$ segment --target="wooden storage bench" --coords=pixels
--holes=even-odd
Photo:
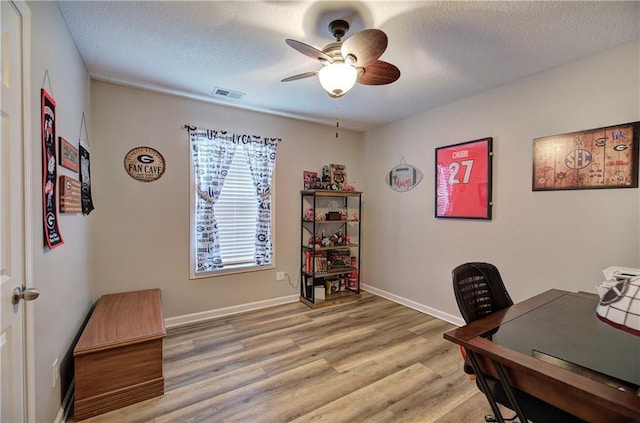
[[[147,290],[105,295],[99,299],[91,316],[74,349],[75,387],[74,418],[80,420],[164,394],[164,388],[162,344],[166,332],[162,310],[161,293],[159,289]]]

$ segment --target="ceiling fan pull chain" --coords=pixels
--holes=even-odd
[[[336,99],[336,139],[338,139],[339,123],[338,112],[339,108],[338,107],[338,103],[339,99],[337,97]]]

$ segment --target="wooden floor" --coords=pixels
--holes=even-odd
[[[165,395],[83,421],[87,423],[112,422],[234,422],[251,423],[310,422],[351,423],[356,422],[379,423],[416,422],[427,423],[447,423],[484,422],[483,415],[491,412],[486,399],[463,373],[461,357],[457,346],[443,339],[442,333],[454,327],[447,323],[363,291],[362,300],[313,310],[298,302],[217,319],[169,330],[164,342]]]

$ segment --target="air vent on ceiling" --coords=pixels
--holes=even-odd
[[[241,100],[245,95],[245,93],[243,93],[227,89],[216,87],[215,88],[212,92],[213,95],[218,96],[224,97],[236,100]]]

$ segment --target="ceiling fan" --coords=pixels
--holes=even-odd
[[[343,20],[334,20],[329,25],[329,29],[337,41],[328,44],[321,50],[292,39],[286,39],[287,44],[299,52],[311,58],[319,61],[323,66],[320,70],[303,73],[282,79],[281,82],[288,82],[318,75],[321,84],[330,96],[336,98],[342,96],[352,88],[356,82],[366,85],[383,85],[392,83],[400,77],[400,70],[392,64],[377,59],[386,51],[388,40],[386,35],[383,31],[376,29],[368,29],[358,32],[343,42],[342,39],[349,29],[349,23]]]

